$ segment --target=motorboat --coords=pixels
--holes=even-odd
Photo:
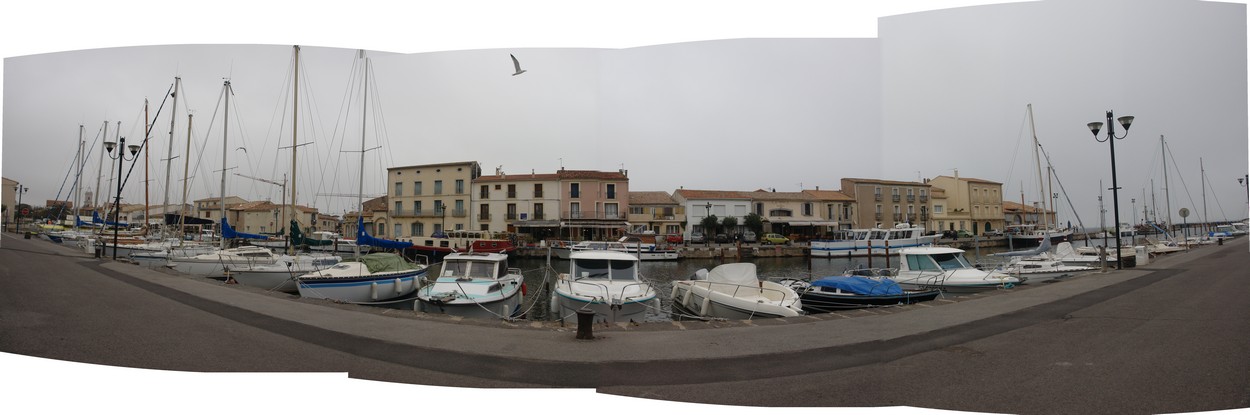
[[[950,247],[916,247],[899,250],[899,267],[892,277],[899,285],[906,288],[937,289],[948,292],[966,292],[1010,288],[1020,283],[1024,280],[997,270],[983,270],[973,267],[964,256],[964,250]]]
[[[1095,270],[1092,266],[1066,264],[1061,260],[1048,252],[1039,255],[1027,257],[1016,257],[998,269],[1003,272],[1019,278],[1022,283],[1029,284],[1047,282]]]
[[[367,245],[357,245],[356,241],[352,239],[344,239],[340,234],[326,231],[317,231],[310,233],[306,239],[309,250],[314,251],[342,253],[354,253],[358,248],[361,255],[370,252],[371,247]]]
[[[425,276],[427,269],[425,265],[415,264],[395,253],[371,253],[351,261],[340,262],[330,267],[301,275],[296,280],[298,292],[302,298],[327,299],[339,302],[352,303],[361,303],[384,302],[397,299],[409,298],[416,290],[419,279]]]
[[[810,251],[812,257],[878,256],[887,256],[893,250],[910,247],[925,246],[932,245],[941,235],[925,235],[925,228],[902,223],[890,229],[879,228],[842,231],[835,231],[833,239],[820,239],[810,241]]]
[[[798,293],[790,287],[777,282],[758,280],[756,265],[752,263],[731,263],[717,266],[709,272],[703,268],[688,280],[679,280],[672,283],[671,297],[675,316],[688,315],[703,318],[742,319],[789,317],[804,314],[802,302]]]
[[[553,315],[566,321],[575,321],[578,310],[586,310],[594,313],[593,321],[609,323],[642,322],[650,308],[659,311],[659,302],[655,288],[639,274],[640,259],[625,252],[596,250],[575,252],[570,255],[570,272],[559,274],[554,286],[550,306]]]
[[[255,246],[241,246],[197,255],[180,257],[179,256],[169,257],[166,266],[182,273],[194,275],[225,278],[224,273],[227,267],[235,269],[257,265],[267,265],[276,264],[280,260],[286,260],[294,257],[275,254],[267,248]],[[309,261],[313,257],[306,257]]]
[[[1029,224],[1025,225],[1011,225],[1007,226],[1005,233],[1009,241],[1009,244],[1013,249],[1025,247],[1033,247],[1041,245],[1043,238],[1048,238],[1053,246],[1059,243],[1070,241],[1073,233],[1071,229],[1039,228],[1035,225]]]
[[[271,264],[251,264],[243,266],[225,266],[224,271],[227,278],[232,278],[240,284],[271,290],[294,294],[299,292],[296,281],[298,276],[325,269],[333,266],[342,261],[342,257],[330,255],[301,255],[296,258],[280,259],[276,262]]]
[[[657,249],[654,244],[648,245],[637,243],[627,243],[619,241],[582,241],[578,242],[566,242],[552,247],[552,253],[561,259],[569,260],[573,253],[587,251],[612,251],[626,253],[645,261],[656,260],[674,260],[679,259],[678,251],[669,249]]]
[[[790,279],[780,280],[781,283],[793,289],[800,295],[803,310],[809,313],[825,313],[838,310],[903,305],[933,300],[943,293],[938,289],[905,290],[887,275],[893,275],[893,269],[859,269],[849,271],[846,275],[825,277],[809,281]]]
[[[1095,267],[1100,267],[1104,259],[1102,258],[1097,250],[1082,250],[1074,249],[1070,242],[1063,242],[1056,245],[1052,254],[1053,258],[1058,260],[1067,265],[1071,265]],[[1114,264],[1116,260],[1115,252],[1107,251],[1105,261],[1109,263]]]
[[[443,258],[441,269],[435,280],[427,285],[423,283],[417,294],[418,311],[467,317],[494,319],[510,319],[520,315],[525,291],[524,278],[519,268],[508,268],[507,254],[471,252],[449,254]]]

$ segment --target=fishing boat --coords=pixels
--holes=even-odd
[[[803,310],[809,313],[825,313],[840,310],[902,305],[933,300],[941,294],[941,289],[904,290],[892,279],[879,275],[891,275],[890,270],[872,269],[855,269],[842,276],[830,276],[808,281],[793,279],[786,279],[779,282],[792,288],[800,295]]]
[[[790,287],[776,282],[759,280],[754,263],[731,263],[717,266],[710,271],[701,268],[690,280],[673,281],[671,296],[675,317],[689,315],[702,318],[743,319],[789,317],[805,314],[799,294]]]
[[[357,304],[388,301],[409,298],[416,290],[419,279],[424,277],[427,269],[426,265],[412,263],[401,256],[393,253],[370,253],[352,261],[340,262],[330,267],[301,275],[296,278],[297,290],[302,298],[325,299],[341,302]]]
[[[973,267],[964,256],[964,250],[947,247],[916,247],[899,250],[899,268],[889,276],[904,288],[937,289],[947,292],[970,292],[1009,288],[1021,283],[1021,279],[996,270],[983,270]]]
[[[609,323],[642,322],[649,308],[659,311],[659,302],[655,289],[642,276],[639,271],[640,259],[632,255],[614,251],[584,251],[570,254],[570,272],[559,274],[553,290],[550,306],[553,314],[558,318],[567,321],[575,321],[578,310],[586,310],[594,313],[594,321]]]
[[[523,276],[519,268],[508,267],[507,254],[473,252],[469,253],[453,253],[444,257],[440,273],[433,282],[420,288],[417,293],[418,311],[475,318],[498,319],[509,319],[519,316],[525,292]]]
[[[932,245],[941,235],[925,235],[925,227],[901,223],[890,229],[875,228],[871,229],[861,229],[842,231],[834,231],[832,239],[819,239],[810,241],[810,255],[814,257],[877,256],[884,256],[889,255],[890,251],[908,247],[927,246]]]

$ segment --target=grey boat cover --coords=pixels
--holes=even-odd
[[[757,277],[756,269],[756,265],[752,263],[732,263],[720,265],[714,268],[708,273],[707,280],[715,282],[745,286],[757,287],[760,283]]]

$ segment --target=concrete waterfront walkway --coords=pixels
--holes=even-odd
[[[786,377],[816,376],[886,362],[984,339],[1023,328],[1065,320],[1075,313],[1167,279],[1208,260],[1230,261],[1242,271],[1249,265],[1246,238],[1162,257],[1147,265],[1115,272],[1087,274],[1062,281],[908,306],[779,319],[727,322],[668,322],[595,328],[595,340],[575,340],[575,328],[544,322],[495,322],[465,321],[402,310],[346,305],[316,301],[121,263],[94,259],[78,251],[39,240],[21,240],[6,232],[0,254],[0,278],[20,278],[21,268],[14,266],[14,258],[25,258],[50,272],[75,272],[114,280],[147,293],[225,319],[226,324],[244,326],[327,349],[388,364],[467,378],[413,378],[352,370],[352,377],[436,385],[595,387],[611,393],[654,397],[658,386],[753,381],[756,388],[784,387]],[[740,398],[709,391],[698,397],[672,398],[702,402],[735,402]],[[763,396],[751,404],[783,405]],[[0,341],[6,352],[30,353]],[[0,328],[9,329],[9,323],[0,318]],[[238,370],[227,365],[215,370]],[[168,369],[187,370],[172,364]]]

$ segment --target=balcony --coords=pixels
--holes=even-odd
[[[901,199],[900,195],[892,195],[892,201],[895,202],[900,202],[901,200]]]
[[[570,212],[562,212],[561,217],[563,219],[575,219],[608,220],[622,220],[626,217],[618,212],[590,211],[572,211]]]
[[[506,220],[512,221],[517,220],[518,216],[516,212],[511,212],[506,214]]]
[[[509,199],[514,199],[517,197],[515,191],[508,191],[506,197]]]
[[[489,192],[480,192],[479,197],[479,199],[484,200],[489,199]]]
[[[579,198],[580,196],[580,191],[571,191],[570,194],[570,198]]]
[[[923,213],[920,215],[921,221],[928,221],[929,219],[929,214],[925,213]]]
[[[463,209],[455,209],[451,211],[451,216],[460,218],[469,216],[467,210]]]
[[[882,195],[880,194],[874,194],[874,201],[882,201]]]
[[[413,209],[392,209],[389,213],[391,217],[413,217],[421,215],[421,211]]]
[[[913,195],[907,195],[907,201],[910,202],[914,202],[915,200],[915,196]]]
[[[928,200],[928,196],[926,195],[920,195],[920,202],[927,202]]]
[[[875,220],[877,220],[879,221],[883,219],[883,214],[881,213],[876,213],[875,216]]]
[[[893,216],[893,220],[896,222],[901,222],[903,218],[903,215],[901,214],[894,214]]]
[[[478,216],[478,220],[481,221],[487,221],[491,220],[491,214],[489,213],[480,213]]]
[[[538,212],[540,213],[535,213],[531,215],[531,220],[542,220],[546,219],[544,213]]]

